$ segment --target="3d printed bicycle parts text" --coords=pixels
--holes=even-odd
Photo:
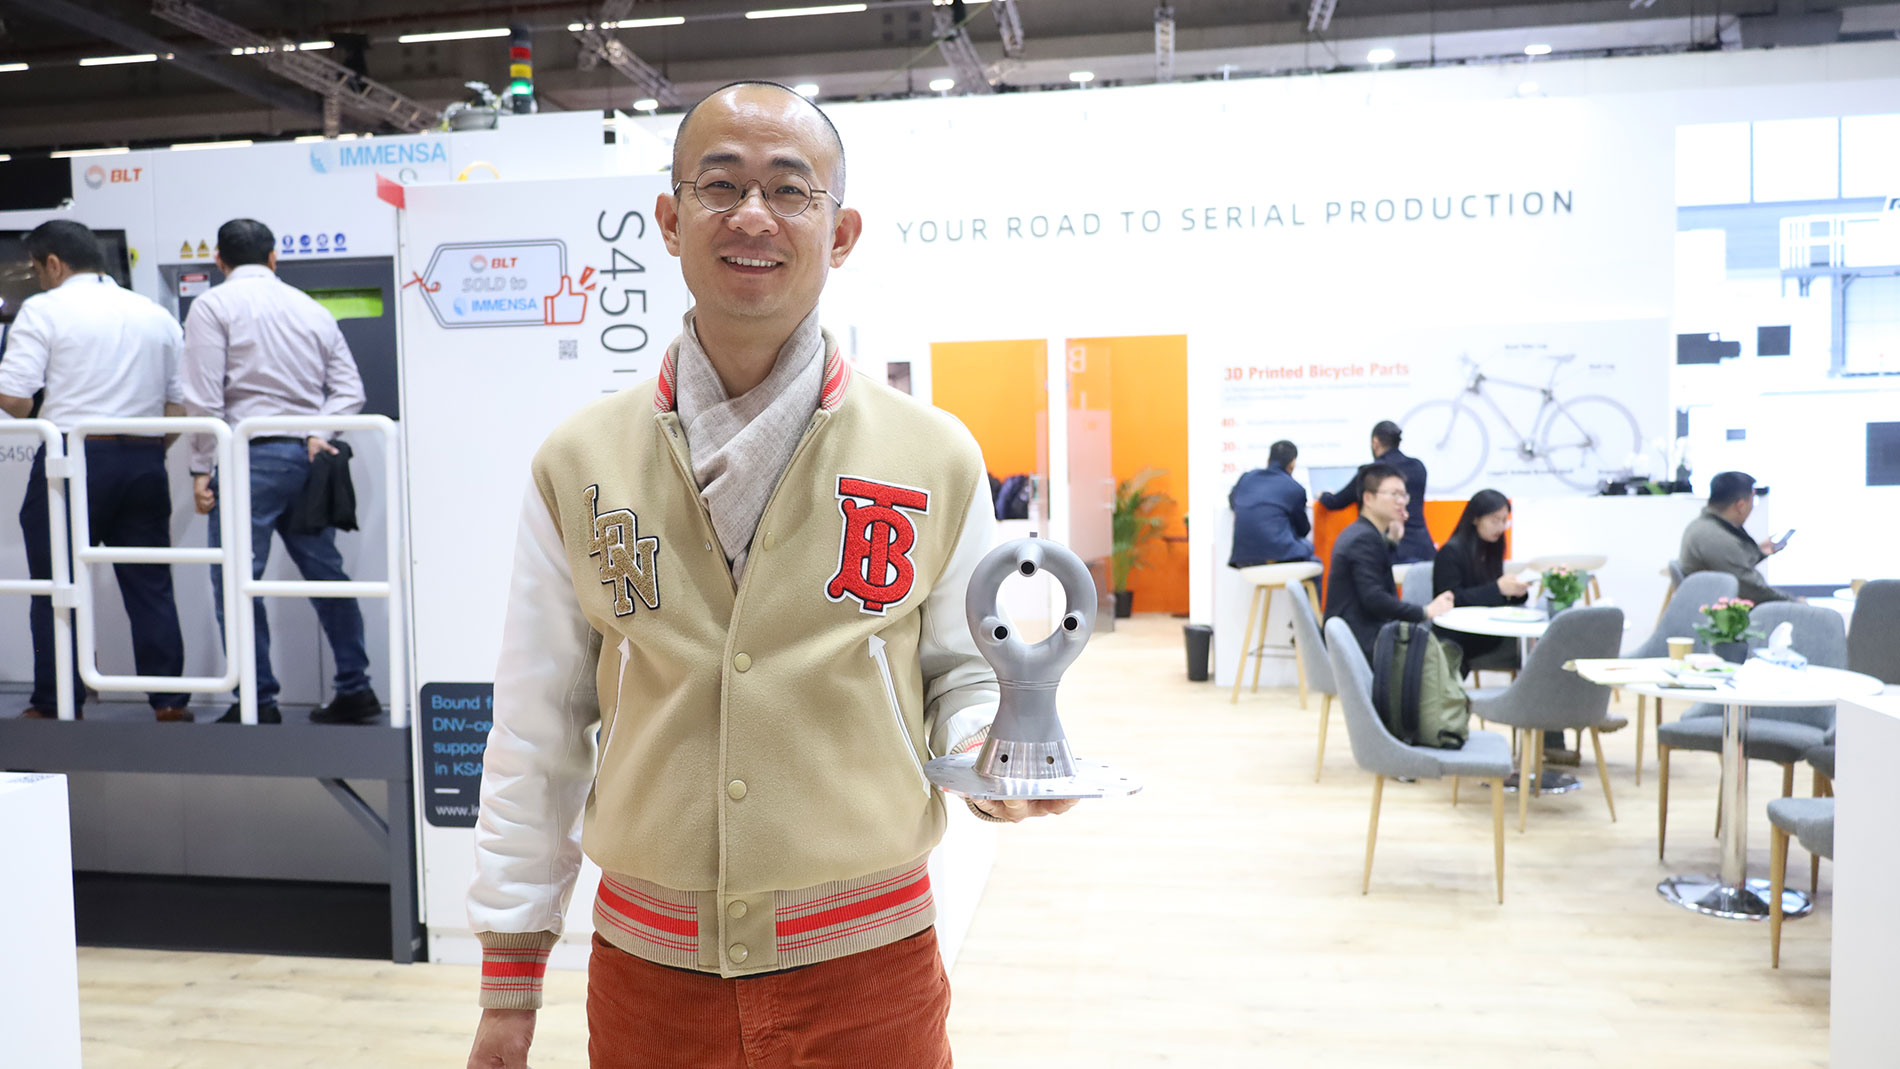
[[[980,750],[935,758],[925,768],[931,782],[948,793],[981,800],[1095,798],[1136,793],[1143,785],[1130,773],[1073,755],[1056,709],[1056,691],[1062,673],[1078,656],[1092,633],[1097,595],[1095,585],[1084,563],[1064,546],[1045,540],[1030,538],[1011,541],[993,550],[977,565],[966,593],[966,614],[978,648],[996,671],[1000,687],[999,708],[987,740]],[[1001,585],[1011,574],[1030,577],[1045,569],[1062,585],[1067,606],[1051,635],[1032,645],[1018,638],[997,607]]]

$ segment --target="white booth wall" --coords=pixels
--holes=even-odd
[[[1460,388],[1462,354],[1485,362],[1489,373],[1542,385],[1547,355],[1576,355],[1558,377],[1559,395],[1610,394],[1639,422],[1643,465],[1661,476],[1678,406],[1701,403],[1693,371],[1674,368],[1678,284],[1677,127],[1694,124],[1882,114],[1900,110],[1900,45],[1884,42],[1799,49],[1554,62],[828,106],[850,152],[850,203],[866,213],[866,236],[827,294],[827,323],[854,331],[861,363],[908,361],[917,392],[927,395],[932,342],[1187,334],[1191,617],[1214,625],[1216,671],[1230,680],[1246,604],[1216,592],[1226,556],[1218,514],[1238,472],[1263,463],[1266,444],[1282,436],[1297,441],[1305,466],[1362,463],[1369,426]],[[1618,559],[1605,579],[1639,631],[1654,617],[1679,532],[1624,521],[1620,502],[1593,500],[1537,463],[1512,462],[1506,428],[1494,421],[1483,475],[1432,495],[1459,498],[1486,484],[1511,493],[1521,508],[1514,556],[1600,551]],[[1853,522],[1839,508],[1824,516],[1815,501],[1865,500],[1854,456],[1811,447],[1788,422],[1775,461],[1751,459],[1762,479],[1807,494],[1776,492],[1774,513],[1805,529]],[[1879,567],[1868,544],[1822,538],[1806,571],[1792,552],[1768,571],[1785,582]],[[1743,387],[1753,426],[1775,425],[1778,410],[1824,419],[1830,401],[1765,400],[1771,389]],[[1537,523],[1527,511],[1547,498],[1575,498],[1576,526]],[[1521,432],[1537,410],[1534,394],[1493,391]],[[1067,479],[1055,469],[1048,480],[1056,537],[1066,536]],[[1728,458],[1708,449],[1696,458],[1699,485]],[[1877,407],[1865,380],[1827,385]],[[664,141],[677,118],[637,120]],[[1065,407],[1062,376],[1052,367],[1050,407]]]

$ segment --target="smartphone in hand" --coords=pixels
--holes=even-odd
[[[1784,549],[1797,529],[1792,528],[1778,538],[1773,540],[1772,544],[1777,553]]]

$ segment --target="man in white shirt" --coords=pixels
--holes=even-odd
[[[41,416],[65,431],[85,417],[135,418],[182,414],[178,369],[182,332],[174,319],[151,300],[120,287],[105,271],[105,257],[93,233],[77,222],[55,219],[34,229],[25,240],[31,266],[44,292],[22,303],[0,364],[0,408],[15,418],[29,418],[37,390],[46,390]],[[166,438],[98,434],[85,441],[90,529],[96,543],[119,546],[170,546],[171,498],[165,466]],[[115,571],[131,627],[137,673],[148,676],[182,675],[184,654],[169,565],[117,564]],[[34,458],[20,517],[31,578],[50,579],[52,560],[46,494],[44,447]],[[55,718],[56,686],[52,649],[52,607],[48,597],[33,597],[28,615],[34,646],[34,682],[26,718]],[[185,693],[153,693],[148,698],[159,721],[191,721]],[[84,702],[84,688],[74,682],[75,716]]]
[[[361,411],[365,397],[358,368],[334,317],[312,298],[275,277],[275,237],[267,226],[255,220],[237,218],[219,229],[217,262],[227,279],[194,302],[186,318],[183,388],[186,412],[236,423],[253,416],[342,415]],[[300,497],[312,462],[319,455],[338,451],[324,436],[255,438],[250,445],[253,576],[262,577],[275,532],[306,580],[348,581],[331,527],[314,534],[296,531],[286,522],[291,505]],[[336,660],[333,701],[312,713],[314,722],[362,724],[376,719],[383,711],[371,688],[361,611],[353,598],[312,598],[312,602]],[[191,458],[196,509],[210,515],[210,545],[219,546],[218,497],[212,469],[213,436],[195,435]],[[260,606],[254,617],[260,723],[281,722],[276,700],[280,687],[270,668],[268,618]],[[213,570],[214,602],[222,629],[221,573]],[[238,706],[234,703],[219,722],[238,722]]]

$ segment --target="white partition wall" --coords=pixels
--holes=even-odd
[[[77,1069],[81,1065],[79,1011],[66,776],[54,774],[0,772],[0,857],[5,857],[6,877],[0,880],[0,917],[8,918],[0,933],[5,942],[4,968],[0,968],[0,1065],[49,1069]]]
[[[1886,695],[1838,705],[1835,860],[1832,864],[1831,1065],[1836,1069],[1886,1069],[1900,1050],[1900,1018],[1893,1013],[1893,992],[1900,989],[1900,927],[1893,922],[1894,888],[1900,885],[1900,829],[1893,818],[1900,813],[1900,782],[1891,773],[1900,750],[1900,695],[1890,686]]]

